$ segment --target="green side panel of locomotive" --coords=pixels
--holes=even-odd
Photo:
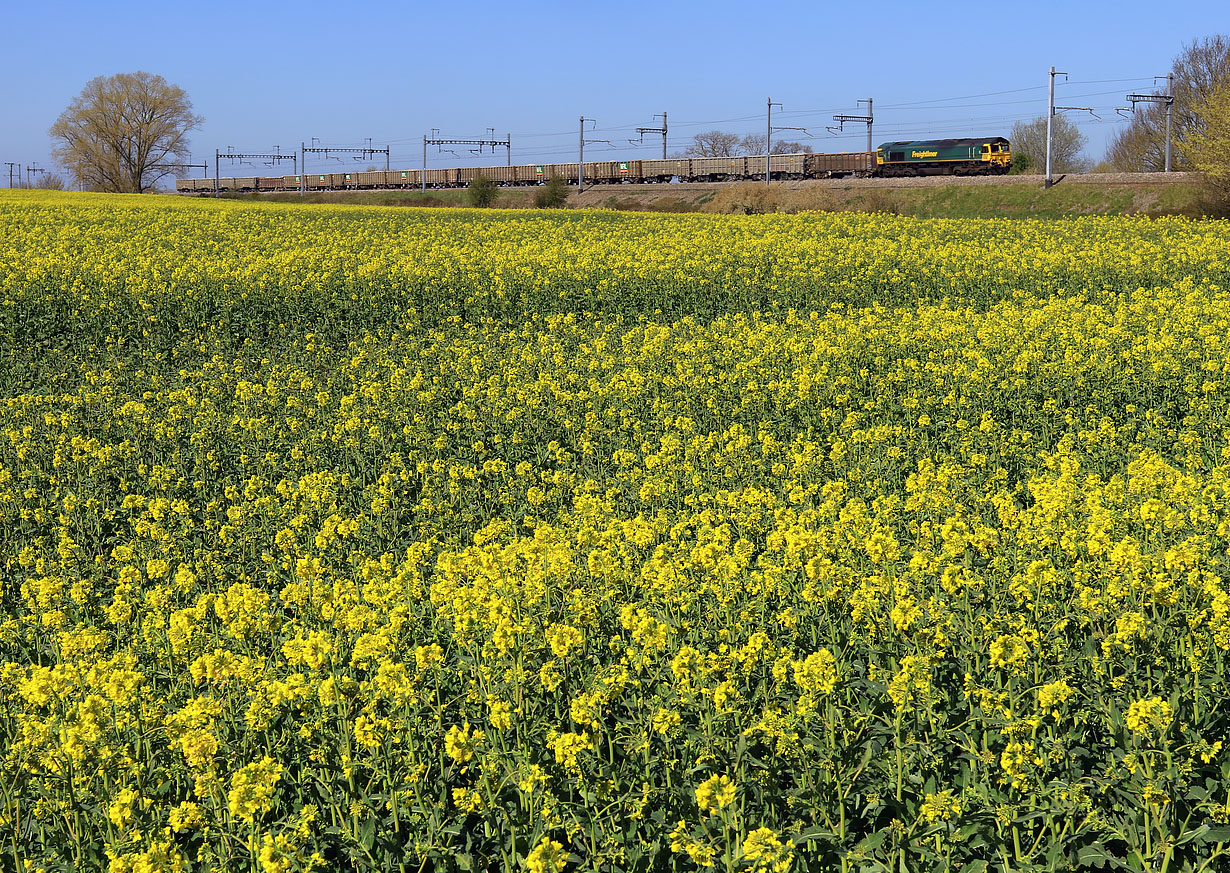
[[[956,143],[949,141],[933,141],[894,142],[881,144],[877,150],[882,154],[884,163],[928,163],[942,161],[962,161],[977,160],[980,156],[980,144],[973,141]]]

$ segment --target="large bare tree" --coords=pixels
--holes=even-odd
[[[1173,62],[1174,94],[1172,139],[1174,144],[1172,167],[1182,170],[1188,166],[1183,146],[1190,138],[1204,130],[1200,110],[1219,88],[1230,82],[1230,36],[1214,35],[1187,44]],[[1109,144],[1106,159],[1117,171],[1162,171],[1165,167],[1165,106],[1158,103],[1139,104],[1128,126],[1119,131]]]
[[[739,144],[739,138],[737,134],[716,130],[712,130],[694,135],[692,144],[683,152],[683,156],[702,157],[726,157],[734,155]]]
[[[169,83],[161,76],[140,71],[92,79],[48,131],[54,143],[53,154],[84,189],[126,193],[141,193],[151,190],[158,179],[176,172],[167,165],[186,162],[189,157],[188,133],[200,125],[204,119],[192,112],[192,105],[183,89]]]

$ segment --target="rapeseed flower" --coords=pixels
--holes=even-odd
[[[794,858],[793,852],[788,845],[782,843],[777,833],[768,827],[761,827],[747,834],[743,841],[742,848],[742,857],[751,862],[751,869],[784,873],[792,866]]]
[[[230,781],[230,789],[227,795],[227,807],[232,816],[246,822],[252,822],[270,808],[273,796],[283,773],[283,766],[267,756],[258,761],[247,765],[234,772]]]
[[[700,784],[695,791],[696,803],[702,812],[711,813],[720,811],[733,803],[736,796],[736,786],[726,774],[719,775],[715,774]]]
[[[526,869],[531,873],[563,873],[568,861],[568,854],[560,842],[551,840],[547,837],[544,837],[530,853],[526,860]]]
[[[1164,734],[1174,721],[1174,711],[1169,703],[1156,696],[1133,701],[1124,716],[1124,723],[1131,732],[1147,738],[1154,738]]]
[[[444,736],[444,749],[447,755],[457,763],[466,764],[474,758],[477,749],[485,739],[485,735],[483,731],[472,729],[468,721],[461,725],[452,725]]]

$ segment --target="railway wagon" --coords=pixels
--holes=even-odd
[[[828,178],[859,175],[870,175],[875,168],[875,152],[855,152],[851,153],[809,154],[806,159],[808,178]]]
[[[640,173],[639,162],[633,161],[601,161],[599,162],[586,162],[585,167],[586,181],[601,184],[616,184],[631,180],[639,181]]]
[[[571,163],[563,163],[543,165],[544,175],[541,179],[545,182],[554,177],[562,177],[566,183],[576,183],[578,179],[578,163],[573,162]]]
[[[513,184],[520,185],[536,185],[546,180],[542,174],[543,165],[513,165]]]
[[[459,170],[456,168],[447,169],[439,168],[437,169],[429,169],[422,171],[425,177],[425,184],[429,187],[448,187],[457,184]]]
[[[257,177],[221,177],[219,180],[219,185],[223,190],[238,191],[256,191]]]
[[[691,174],[691,160],[686,158],[675,158],[677,159],[645,160],[640,161],[641,179],[647,182],[669,182],[673,177],[686,178]]]
[[[383,188],[387,187],[386,171],[364,171],[353,174],[354,178],[354,187],[360,188],[371,189]]]
[[[801,179],[806,177],[806,161],[807,155],[803,153],[795,153],[793,154],[773,154],[769,156],[769,166],[771,178],[780,179]],[[764,156],[760,156],[759,165],[751,158],[748,159],[748,174],[755,174],[758,170],[763,172],[764,166]]]
[[[404,188],[419,187],[421,184],[421,170],[391,170],[385,172],[385,185],[389,188]]]
[[[962,175],[1006,173],[1011,163],[1011,154],[1008,141],[1001,137],[987,139],[967,138],[881,143],[876,152],[877,172],[885,176],[910,176],[948,174]]]
[[[215,191],[215,182],[213,178],[203,178],[199,179],[176,179],[176,189],[177,193],[183,193],[190,192],[194,193],[211,192]]]
[[[311,174],[306,176],[304,185],[307,190],[325,190],[331,187],[330,174]]]
[[[259,191],[275,191],[280,190],[284,187],[283,182],[283,177],[257,177],[256,182],[256,189]]]
[[[617,181],[616,162],[610,161],[599,161],[595,162],[587,161],[585,165],[585,181],[590,184],[609,184]]]
[[[508,185],[514,183],[516,179],[516,168],[511,166],[496,166],[492,167],[477,167],[461,168],[460,181],[467,186],[476,178],[481,175],[490,182],[499,185]]]
[[[517,167],[507,166],[479,167],[468,167],[459,169],[459,179],[460,183],[467,186],[473,182],[477,177],[481,176],[490,182],[500,185],[508,185],[515,182]]]
[[[387,171],[386,176],[386,182],[390,187],[397,188],[402,188],[417,187],[421,186],[422,170],[402,170],[398,171]]]
[[[335,189],[350,189],[356,187],[355,178],[357,174],[349,173],[334,173],[330,174],[330,186]]]
[[[292,191],[296,191],[300,189],[303,177],[302,175],[287,175],[282,177],[283,187],[285,190]]]
[[[687,181],[726,181],[742,179],[748,177],[748,168],[749,158],[741,156],[733,157],[725,157],[701,158],[690,158],[690,168],[687,174],[679,177]],[[760,167],[763,172],[763,158]]]
[[[537,179],[535,172],[536,168],[535,165],[513,165],[511,168],[511,180],[503,184],[514,185],[518,185],[537,184]]]

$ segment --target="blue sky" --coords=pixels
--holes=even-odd
[[[212,159],[215,150],[291,152],[313,137],[332,145],[389,144],[394,167],[417,167],[422,161],[422,136],[435,128],[448,138],[512,137],[514,163],[575,160],[580,115],[598,120],[588,137],[612,142],[587,146],[586,159],[652,157],[661,152],[660,136],[634,146],[635,128],[658,126],[654,113],[668,112],[670,151],[680,150],[700,131],[716,128],[740,134],[763,133],[766,98],[782,103],[773,123],[804,128],[777,134],[826,152],[864,149],[866,126],[849,125],[840,137],[826,131],[834,113],[862,114],[857,98],[875,98],[875,141],[947,136],[1008,134],[1014,121],[1044,115],[1048,66],[1069,72],[1069,83],[1058,85],[1058,104],[1093,107],[1101,117],[1069,112],[1089,139],[1087,153],[1097,160],[1122,120],[1114,113],[1128,91],[1149,90],[1186,42],[1215,33],[1230,33],[1230,4],[1195,0],[1168,6],[1154,2],[1066,3],[819,2],[585,3],[445,2],[345,4],[320,2],[177,5],[51,1],[8,5],[0,26],[7,31],[0,59],[0,160],[52,166],[47,129],[91,77],[140,70],[157,73],[186,90],[205,124],[191,136],[195,157]],[[457,155],[429,152],[429,166],[504,163],[504,152],[478,157],[457,146]],[[230,170],[223,161],[223,175],[275,173],[262,166]],[[309,169],[360,165],[315,158]]]

